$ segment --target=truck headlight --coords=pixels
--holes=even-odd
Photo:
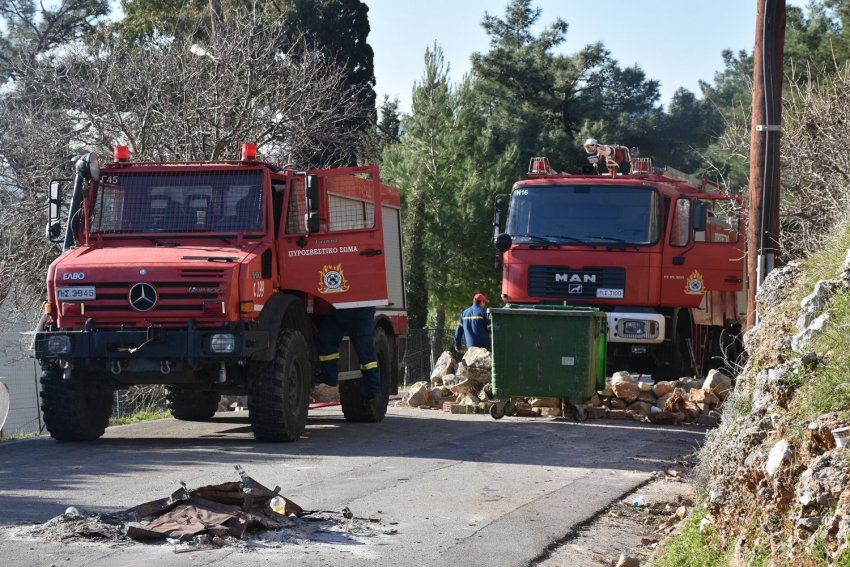
[[[646,321],[627,320],[622,322],[621,334],[625,336],[642,336],[646,334]]]
[[[47,341],[47,350],[49,354],[59,355],[68,354],[71,352],[71,338],[67,335],[51,335]]]
[[[234,334],[224,333],[212,335],[210,339],[210,350],[214,353],[223,354],[235,352],[236,340]]]

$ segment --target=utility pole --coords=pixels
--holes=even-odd
[[[755,296],[765,277],[773,268],[779,245],[779,218],[780,172],[779,162],[782,97],[784,36],[786,23],[786,0],[757,0],[756,30],[754,57],[749,187],[749,223],[747,233],[747,273],[748,277],[747,300],[747,329],[758,323],[755,305]]]

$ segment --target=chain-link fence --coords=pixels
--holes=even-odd
[[[418,381],[429,380],[431,371],[440,355],[445,351],[452,349],[454,345],[453,330],[447,329],[431,329],[408,330],[403,362],[403,385],[407,386]]]

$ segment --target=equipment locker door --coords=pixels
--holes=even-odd
[[[286,229],[281,236],[280,246],[284,268],[282,287],[302,291],[321,298],[339,308],[374,306],[386,306],[388,303],[380,195],[380,185],[376,167],[365,167],[314,171],[319,177],[319,197],[320,227],[318,231],[307,235],[305,225],[306,202],[304,188],[305,178],[300,176],[293,178],[289,194]]]

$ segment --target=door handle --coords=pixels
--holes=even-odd
[[[370,250],[365,250],[360,252],[361,257],[362,256],[378,256],[382,254],[382,250],[378,249],[368,249]]]

